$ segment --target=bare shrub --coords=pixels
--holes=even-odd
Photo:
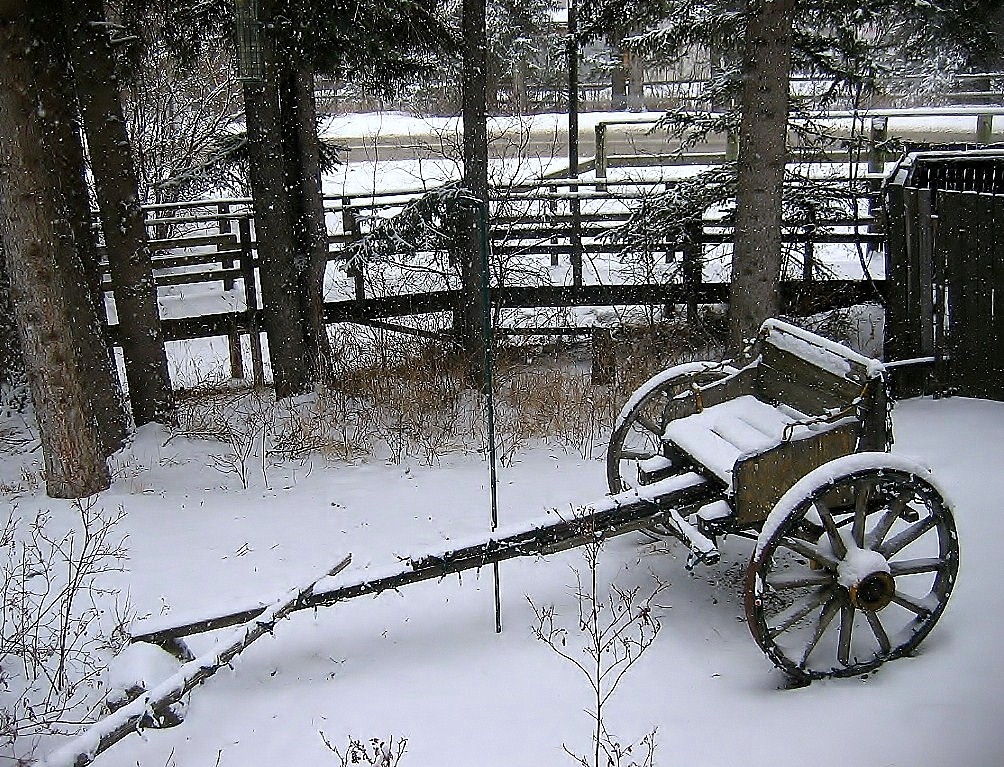
[[[321,732],[321,737],[326,747],[337,757],[340,767],[348,767],[352,765],[370,765],[374,767],[397,767],[405,753],[408,742],[407,738],[390,736],[387,740],[373,738],[366,742],[350,737],[344,751],[337,746],[333,745],[325,734]]]
[[[578,612],[575,628],[571,631],[560,624],[554,606],[540,607],[527,597],[537,619],[531,630],[534,636],[558,656],[572,665],[586,682],[589,690],[590,705],[587,711],[594,725],[589,752],[578,752],[565,745],[564,750],[582,767],[653,767],[656,747],[655,729],[634,743],[623,744],[608,729],[605,716],[608,703],[626,675],[652,644],[661,629],[661,623],[652,610],[654,600],[669,585],[656,579],[650,592],[642,596],[640,586],[625,590],[612,584],[605,595],[601,592],[598,569],[603,540],[599,537],[582,546],[585,570],[574,570],[576,583],[575,590]]]
[[[22,519],[13,505],[0,534],[0,547],[6,555],[0,574],[0,597],[4,606],[0,623],[0,744],[17,758],[30,758],[43,734],[66,731],[93,718],[100,704],[99,683],[107,651],[125,641],[124,628],[129,618],[129,606],[117,603],[118,593],[102,585],[101,576],[122,569],[125,556],[124,541],[116,536],[116,527],[125,512],[107,513],[96,507],[93,499],[72,502],[78,520],[69,530],[46,511],[29,520]]]
[[[334,360],[329,384],[314,395],[276,403],[269,390],[208,384],[179,396],[180,433],[220,441],[227,449],[213,456],[214,468],[236,475],[245,489],[257,466],[267,486],[269,468],[275,461],[306,461],[316,457],[351,461],[373,456],[397,462],[413,459],[432,466],[451,453],[469,451],[487,454],[486,397],[468,387],[467,364],[448,339],[435,337],[435,320],[416,328],[417,337],[375,328],[336,328],[331,333]],[[589,459],[603,456],[615,417],[634,389],[659,369],[684,360],[719,358],[717,321],[711,315],[695,328],[681,321],[611,330],[616,359],[610,383],[598,387],[591,382],[588,345],[567,341],[545,344],[529,340],[497,345],[494,383],[496,455],[506,465],[524,448],[546,443]]]

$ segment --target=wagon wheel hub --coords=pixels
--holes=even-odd
[[[895,594],[895,581],[890,571],[890,566],[885,558],[880,552],[869,549],[863,549],[851,545],[847,549],[837,568],[837,581],[848,590],[851,602],[855,608],[875,613],[887,606]]]
[[[868,575],[858,583],[850,586],[848,590],[852,604],[858,609],[870,612],[877,612],[883,609],[891,602],[895,592],[895,581],[892,575],[886,571],[878,571]]]

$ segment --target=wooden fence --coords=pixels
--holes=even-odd
[[[870,172],[881,173],[885,162],[894,160],[888,149],[890,140],[897,140],[907,145],[914,145],[920,141],[940,143],[946,140],[944,131],[932,132],[919,127],[901,124],[922,117],[926,119],[970,118],[970,126],[960,127],[948,134],[951,141],[970,141],[978,145],[987,145],[1004,137],[1000,121],[1004,116],[1004,106],[931,107],[924,110],[878,109],[866,112],[830,111],[812,118],[821,124],[834,126],[834,138],[827,145],[806,147],[789,146],[790,162],[825,162],[845,164],[866,161]],[[613,138],[631,131],[638,135],[639,129],[654,130],[658,121],[648,117],[632,117],[598,122],[594,127],[595,157],[592,161],[597,178],[606,178],[610,168],[661,165],[717,164],[736,159],[738,140],[733,136],[710,136],[708,141],[690,148],[672,147],[668,141],[662,150],[645,154],[635,153],[613,153],[610,149]],[[867,125],[867,133],[855,142],[844,127],[846,141],[841,141],[840,122]],[[994,117],[998,118],[995,132]]]
[[[553,179],[542,185],[510,188],[493,200],[490,233],[493,274],[491,301],[496,310],[549,307],[655,305],[680,307],[693,319],[702,305],[726,303],[728,299],[727,276],[708,280],[702,265],[710,252],[732,242],[731,230],[712,220],[691,232],[687,243],[654,240],[646,257],[662,276],[617,274],[611,280],[598,273],[597,263],[620,265],[622,246],[610,239],[611,230],[628,220],[633,207],[654,190],[651,183],[600,184],[573,179]],[[153,236],[155,278],[160,288],[217,284],[234,305],[228,311],[162,318],[167,341],[217,336],[230,337],[232,375],[244,378],[241,336],[250,337],[251,373],[257,382],[262,380],[261,315],[257,279],[258,257],[251,203],[247,198],[148,207],[147,224]],[[877,246],[884,237],[871,231],[872,220],[861,217],[838,222],[834,226],[789,228],[786,239],[796,254],[793,271],[783,286],[784,299],[793,312],[806,312],[875,299],[875,284],[852,279],[826,279],[817,269],[819,248],[831,245]],[[463,298],[447,271],[437,276],[423,264],[418,265],[426,279],[422,289],[403,292],[380,285],[373,272],[356,272],[342,298],[325,302],[325,319],[330,323],[354,322],[410,332],[417,331],[389,320],[414,315],[453,311]],[[373,194],[332,197],[324,200],[331,261],[343,260],[348,249],[379,222],[422,194],[422,190],[401,190]],[[501,324],[500,333],[544,335],[593,332],[586,327],[512,327]]]
[[[964,153],[919,153],[911,156],[899,168],[888,188],[890,311],[888,315],[886,357],[896,359],[923,358],[931,360],[930,370],[906,378],[903,385],[908,393],[936,388],[970,396],[1004,400],[1004,164],[1004,152],[990,150]]]

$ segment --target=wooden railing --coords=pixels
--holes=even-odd
[[[677,305],[694,318],[700,305],[728,301],[728,283],[706,280],[701,267],[707,249],[731,242],[732,234],[720,221],[709,220],[690,234],[687,243],[653,240],[648,256],[668,274],[661,279],[598,279],[595,267],[597,259],[616,266],[623,246],[611,240],[611,232],[629,218],[632,206],[653,192],[652,183],[588,183],[579,179],[553,179],[542,185],[510,188],[493,198],[490,234],[494,276],[491,301],[498,309],[608,305]],[[241,337],[249,337],[253,380],[262,381],[261,314],[257,281],[258,257],[250,199],[229,199],[149,207],[147,224],[153,240],[155,280],[161,289],[219,283],[221,293],[232,297],[233,309],[162,318],[166,340],[228,336],[233,377],[245,377]],[[383,290],[374,285],[376,271],[354,273],[339,299],[325,302],[325,318],[329,323],[354,322],[403,329],[386,321],[396,317],[454,310],[463,299],[449,270],[433,275],[426,264],[417,264],[427,278],[420,291]],[[786,241],[800,252],[801,267],[783,287],[787,302],[794,308],[854,303],[874,297],[875,285],[853,280],[820,280],[814,268],[821,245],[857,243],[868,249],[880,246],[884,236],[871,230],[875,221],[860,216],[815,229],[787,229]],[[331,262],[344,260],[347,248],[367,234],[375,222],[393,214],[424,191],[413,189],[325,198],[325,209]],[[500,328],[513,334],[591,332],[591,328]],[[567,275],[551,280],[552,268],[567,264]],[[532,265],[513,276],[506,270],[510,264]]]
[[[895,126],[896,120],[908,118],[971,118],[974,126],[955,132],[974,143],[985,145],[1004,138],[1004,127],[999,119],[995,132],[994,116],[1004,119],[1004,106],[928,108],[922,110],[880,109],[864,112],[834,111],[818,115],[820,122],[856,120],[868,125],[867,135],[862,136],[864,149],[849,149],[836,142],[829,148],[791,148],[791,162],[825,162],[844,163],[857,161],[859,156],[873,169],[881,169],[881,165],[890,158],[884,145],[892,138],[917,141],[920,133],[937,143],[937,134],[918,129],[906,130]],[[647,154],[612,154],[609,150],[612,134],[641,128],[649,131],[657,125],[657,119],[639,117],[602,121],[595,125],[595,173],[598,178],[607,178],[609,168],[666,165],[716,164],[734,159],[738,144],[733,136],[719,136],[718,141],[724,148],[697,147],[677,150],[671,147],[664,151]]]

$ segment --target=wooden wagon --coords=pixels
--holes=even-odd
[[[648,531],[653,535],[674,535],[690,545],[692,561],[716,561],[715,538],[728,533],[756,539],[744,587],[746,617],[753,637],[772,661],[797,680],[860,674],[913,650],[936,624],[951,593],[960,561],[957,534],[951,510],[924,466],[888,452],[893,442],[886,366],[840,345],[778,320],[768,320],[762,327],[747,363],[738,369],[719,363],[688,363],[651,377],[631,398],[618,417],[607,454],[607,478],[611,493],[649,493],[684,482],[700,482],[702,496]]]
[[[892,440],[886,366],[842,346],[780,321],[765,322],[745,364],[687,363],[655,375],[631,397],[616,420],[607,455],[609,495],[572,519],[528,524],[512,534],[498,533],[465,546],[408,560],[402,568],[333,582],[327,578],[347,567],[347,557],[330,573],[294,589],[271,604],[259,604],[183,623],[134,627],[132,642],[158,645],[184,662],[176,674],[153,688],[131,690],[133,699],[45,762],[51,767],[80,766],[139,726],[167,726],[178,722],[176,702],[291,612],[318,607],[523,556],[539,556],[631,531],[680,538],[691,550],[688,566],[718,562],[717,538],[733,533],[756,541],[744,585],[746,616],[754,639],[774,663],[796,681],[861,674],[913,650],[932,629],[945,608],[957,574],[960,552],[951,510],[925,467],[889,452]],[[194,658],[183,640],[190,635],[234,626],[240,627],[206,656]]]

